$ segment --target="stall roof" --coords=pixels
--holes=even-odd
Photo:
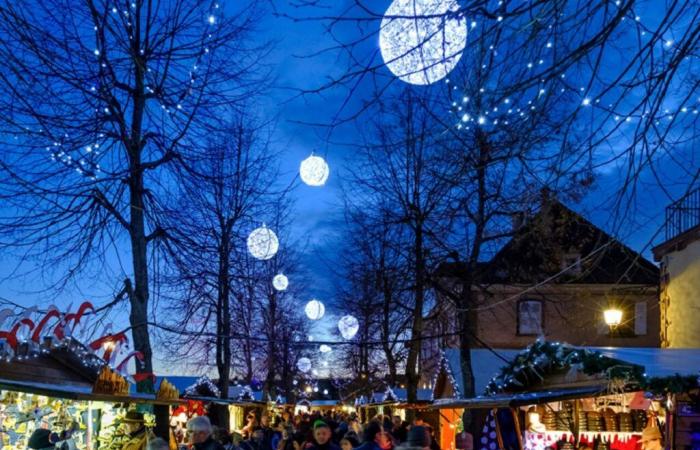
[[[590,350],[598,351],[605,356],[636,364],[644,367],[647,375],[651,377],[662,377],[671,376],[676,374],[685,375],[697,374],[700,369],[700,349],[638,348],[600,347],[586,347]]]
[[[420,402],[426,402],[432,400],[432,389],[420,389],[420,387],[417,391],[417,400]],[[407,389],[403,388],[391,388],[396,397],[398,402],[407,402]],[[375,392],[372,397],[370,404],[386,403],[386,392]]]
[[[637,348],[607,347],[578,347],[584,349],[601,352],[604,356],[643,366],[648,376],[652,377],[670,376],[677,373],[683,375],[696,374],[700,369],[700,349]],[[483,393],[492,377],[496,376],[506,363],[489,349],[472,349],[472,367],[478,368],[474,373],[476,393]],[[461,371],[459,349],[445,349],[444,355],[460,392],[464,392]],[[509,361],[513,360],[522,349],[494,349],[496,353]]]
[[[202,376],[179,376],[161,376],[157,377],[155,385],[156,392],[158,390],[161,382],[165,378],[177,388],[181,396],[183,396],[186,389],[195,384]],[[228,397],[231,402],[240,403],[245,403],[247,402],[239,402],[238,398],[246,386],[236,385],[232,384],[229,388],[229,393]],[[253,396],[253,400],[248,403],[263,402],[263,395],[262,391],[252,391]],[[207,401],[222,402],[221,398],[197,397],[198,400]]]
[[[91,401],[118,402],[153,403],[158,404],[171,404],[178,403],[178,400],[168,401],[156,400],[155,395],[135,392],[134,385],[130,385],[130,392],[128,396],[122,396],[106,394],[98,394],[92,393],[92,389],[87,387],[73,384],[55,384],[27,381],[23,381],[0,379],[0,389],[32,393],[45,396],[77,400]]]
[[[515,407],[527,405],[546,403],[577,398],[593,397],[606,391],[607,385],[599,384],[593,384],[589,386],[575,387],[564,389],[556,389],[532,392],[526,392],[514,394],[501,394],[490,396],[479,396],[469,399],[458,399],[436,400],[430,409],[452,408],[475,409],[482,409]]]

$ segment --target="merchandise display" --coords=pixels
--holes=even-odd
[[[126,426],[128,416],[133,413],[127,410],[124,404],[98,401],[62,399],[22,392],[10,391],[0,391],[0,450],[25,450],[34,431],[40,429],[47,430],[50,442],[62,450],[121,450],[129,438]],[[149,429],[155,425],[153,415],[142,414],[144,428]]]

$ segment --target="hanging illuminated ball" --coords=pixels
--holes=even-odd
[[[394,0],[386,11],[381,23],[379,42],[380,50],[385,64],[393,74],[403,81],[411,84],[422,85],[431,84],[444,78],[452,71],[460,59],[466,45],[467,27],[465,18],[449,14],[459,10],[459,5],[456,0]]]
[[[321,345],[320,344],[319,351],[322,353],[328,353],[332,351],[331,347],[325,344]]]
[[[275,290],[279,291],[283,291],[287,289],[288,285],[288,278],[283,274],[281,273],[273,277],[272,283]]]
[[[312,366],[311,360],[310,359],[306,357],[301,357],[297,362],[297,367],[302,373],[306,373],[310,371]]]
[[[305,313],[310,320],[318,320],[322,318],[325,312],[325,308],[322,302],[313,298],[312,300],[307,303],[305,307]]]
[[[338,323],[338,328],[340,332],[342,337],[347,340],[352,339],[356,335],[359,330],[359,322],[355,317],[350,315],[346,315],[341,318]]]
[[[300,167],[300,177],[304,183],[310,186],[320,186],[324,185],[328,178],[329,174],[329,166],[323,158],[316,156],[313,154],[301,162]]]
[[[250,253],[254,258],[261,260],[267,260],[273,257],[277,253],[279,246],[279,242],[275,233],[264,225],[252,231],[247,239],[247,246]]]

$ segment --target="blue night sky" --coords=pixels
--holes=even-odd
[[[315,88],[346,68],[334,52],[308,57],[315,52],[334,45],[320,22],[294,22],[269,13],[260,28],[260,38],[277,42],[267,62],[274,67],[277,87],[270,90],[260,108],[271,117],[277,117],[274,147],[282,151],[282,179],[277,182],[286,186],[296,178],[293,198],[295,205],[292,233],[294,242],[307,242],[303,260],[310,275],[308,298],[316,297],[332,304],[333,277],[326,264],[334,260],[342,240],[343,211],[341,206],[340,183],[343,171],[353,165],[353,149],[347,145],[355,142],[354,126],[349,125],[333,130],[331,134],[323,127],[307,125],[302,122],[329,122],[345,100],[345,91],[330,90],[318,95],[297,96],[297,89]],[[13,277],[14,258],[0,254],[1,271],[4,278],[0,283],[0,296],[28,306],[35,304],[65,307],[72,302],[74,306],[86,298],[100,304],[110,298],[119,277],[119,262],[114,258],[114,274],[93,280],[82,280],[59,294],[40,292],[45,280],[39,274],[18,278]],[[638,200],[644,198],[643,206],[635,202],[626,223],[619,227],[621,240],[650,258],[650,244],[657,244],[662,240],[663,232],[654,239],[654,234],[663,223],[664,209],[671,200],[650,178],[641,180]],[[568,204],[607,231],[611,231],[608,193],[617,188],[620,180],[620,169],[611,165],[598,174],[592,190],[581,204]],[[319,189],[299,183],[297,173],[299,165],[312,151],[326,158],[332,170],[327,184]],[[676,180],[673,165],[662,162],[659,167],[667,180]],[[681,183],[668,185],[671,197],[678,196],[687,186]],[[274,3],[282,12],[295,13],[299,11],[281,2]],[[325,326],[334,326],[335,320],[326,320],[317,332],[323,336]],[[389,2],[383,1],[372,4],[376,10],[383,10]],[[690,148],[677,150],[690,159],[694,153]],[[351,100],[358,104],[363,100],[361,91]],[[339,310],[331,310],[328,317],[338,317]],[[347,2],[338,0],[338,11]],[[377,49],[377,37],[370,43]],[[125,307],[113,313],[125,312]]]

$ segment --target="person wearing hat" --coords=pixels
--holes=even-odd
[[[122,447],[122,450],[145,450],[149,440],[153,439],[155,436],[150,431],[146,429],[144,419],[143,413],[131,410],[126,413],[126,414],[122,422],[125,426],[128,439]]]
[[[397,447],[397,450],[427,450],[430,448],[431,442],[430,434],[427,428],[423,426],[413,426],[408,430],[405,442]]]
[[[329,425],[322,420],[315,420],[313,427],[313,435],[314,441],[309,448],[309,450],[341,450],[332,440],[333,433]]]
[[[35,430],[30,437],[28,443],[28,448],[36,450],[53,450],[56,443],[51,441],[51,433],[49,430],[40,428]]]
[[[379,421],[373,420],[364,426],[363,435],[363,443],[357,450],[391,450],[394,445],[389,433],[385,432],[382,425]]]
[[[650,420],[650,425],[646,427],[643,431],[641,440],[639,441],[641,445],[642,450],[662,450],[663,447],[661,443],[662,437],[660,431],[658,427],[653,425]]]

